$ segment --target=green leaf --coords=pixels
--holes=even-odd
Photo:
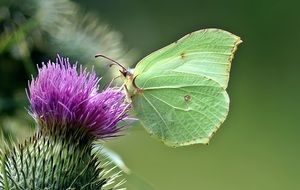
[[[141,190],[139,189],[146,190],[154,190],[155,188],[148,182],[137,174],[133,172],[133,171],[129,169],[123,160],[120,155],[111,149],[105,146],[104,146],[99,142],[95,142],[94,145],[94,150],[93,148],[94,153],[98,153],[100,155],[104,155],[123,171],[126,174],[127,186],[130,186],[130,189],[136,189]]]

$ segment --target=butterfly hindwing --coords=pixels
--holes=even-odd
[[[137,79],[136,83],[143,89],[142,92],[137,94],[132,98],[134,109],[139,119],[148,132],[161,139],[166,144],[170,146],[180,146],[198,143],[208,143],[210,138],[227,116],[229,103],[228,95],[227,94],[218,83],[210,79],[196,75],[170,71],[168,72],[162,72],[153,77],[144,75]]]

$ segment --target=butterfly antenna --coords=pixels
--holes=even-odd
[[[128,70],[123,66],[123,65],[116,61],[104,55],[100,54],[96,54],[95,57],[95,58],[100,57],[104,58],[114,63],[115,64],[116,64],[122,68],[124,73],[126,71]],[[110,64],[111,67],[113,64]]]

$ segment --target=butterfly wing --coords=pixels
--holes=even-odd
[[[228,113],[229,101],[228,95],[218,83],[205,77],[193,74],[187,74],[174,71],[168,71],[152,76],[143,75],[136,80],[143,90],[132,97],[134,109],[139,119],[148,132],[161,139],[166,144],[170,146],[180,146],[198,143],[207,143],[212,135],[218,128],[225,119]]]
[[[135,69],[135,76],[149,72],[154,74],[162,70],[173,70],[189,74],[190,73],[207,77],[217,82],[226,90],[229,78],[229,73],[233,56],[238,44],[241,43],[240,38],[226,31],[218,29],[206,29],[194,32],[187,35],[175,42],[147,56],[138,63]]]
[[[207,143],[214,132],[216,131],[226,118],[229,108],[229,99],[225,90],[228,82],[230,67],[233,56],[238,44],[241,42],[240,38],[226,31],[215,29],[207,29],[194,32],[182,38],[176,42],[151,54],[140,61],[136,66],[132,82],[137,89],[132,95],[132,100],[134,109],[139,119],[148,132],[158,137],[166,144],[172,146],[180,146],[198,143]]]

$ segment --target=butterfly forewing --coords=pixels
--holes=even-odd
[[[206,29],[204,30],[200,30],[189,34],[177,41],[147,56],[138,63],[135,69],[135,74],[136,76],[150,72],[154,74],[158,71],[163,70],[174,70],[176,71],[201,75],[211,79],[219,83],[222,87],[226,89],[228,82],[232,58],[237,46],[241,42],[240,38],[228,32],[217,29]]]

